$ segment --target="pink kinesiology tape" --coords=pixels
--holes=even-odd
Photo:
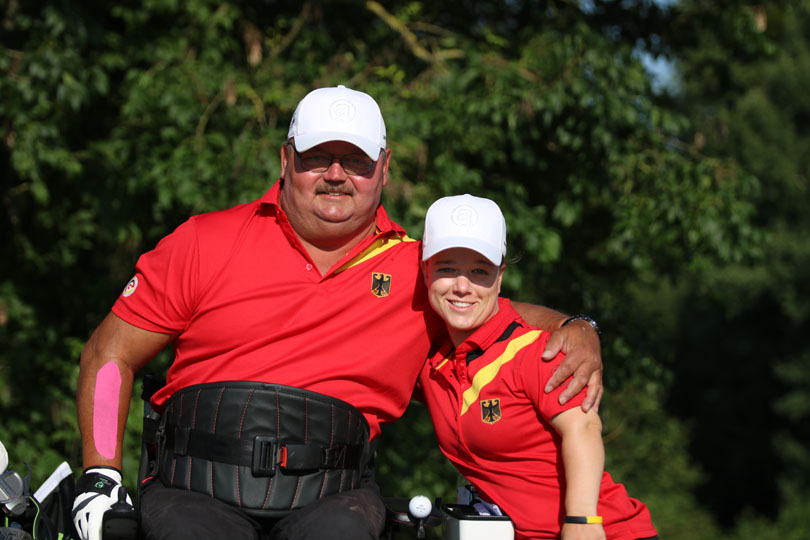
[[[97,373],[94,395],[93,424],[94,443],[97,451],[105,458],[114,459],[116,453],[118,422],[119,399],[121,383],[121,376],[117,365],[113,362],[108,362]]]

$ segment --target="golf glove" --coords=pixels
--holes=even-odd
[[[111,467],[93,467],[85,470],[77,482],[76,488],[77,494],[73,504],[72,515],[73,521],[80,540],[102,540],[102,527],[104,513],[120,500],[132,507],[132,502],[122,483],[121,472]]]

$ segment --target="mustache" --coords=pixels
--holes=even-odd
[[[327,183],[321,183],[316,185],[314,189],[316,194],[338,194],[353,195],[354,191],[351,186],[343,184],[341,185],[331,185]]]

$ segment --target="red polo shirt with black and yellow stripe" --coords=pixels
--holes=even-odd
[[[540,359],[551,334],[526,324],[507,300],[500,298],[498,312],[455,349],[449,338],[424,366],[419,382],[421,397],[429,407],[441,450],[473,485],[484,500],[497,504],[512,520],[517,539],[540,538],[558,538],[565,513],[564,469],[559,435],[549,422],[556,414],[581,405],[585,390],[562,406],[557,401],[566,383],[547,394],[543,391],[546,382],[562,361],[563,354],[548,362]],[[656,536],[647,506],[628,495],[623,485],[615,483],[606,471],[601,482],[598,508],[607,538],[611,540],[632,540]]]
[[[381,205],[377,211],[377,233],[354,248],[325,275],[321,275],[292,229],[279,203],[280,180],[258,201],[190,218],[138,260],[135,275],[113,306],[113,313],[128,323],[149,331],[174,334],[175,358],[167,374],[167,385],[151,398],[157,409],[177,390],[193,384],[234,380],[257,381],[293,386],[343,399],[362,411],[370,424],[372,439],[380,433],[380,424],[400,418],[409,402],[415,382],[428,353],[432,336],[444,333],[444,325],[429,306],[418,262],[419,243],[407,237],[403,229],[391,220]]]

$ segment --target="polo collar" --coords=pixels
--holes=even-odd
[[[503,298],[498,298],[498,312],[456,348],[456,356],[462,358],[466,357],[467,363],[479,356],[496,342],[508,339],[515,328],[511,323],[516,323],[519,327],[522,322],[519,315],[511,305],[509,299]]]

